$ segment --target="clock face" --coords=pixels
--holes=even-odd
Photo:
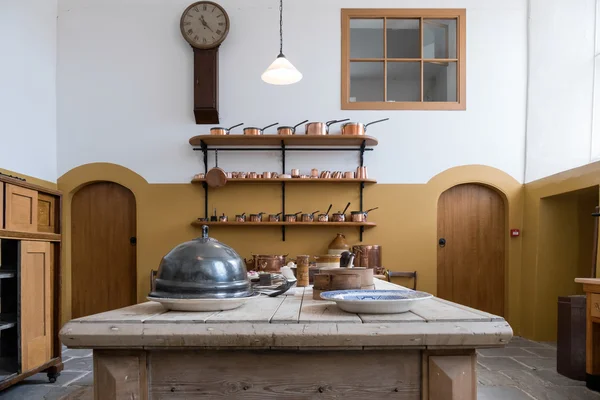
[[[209,1],[199,1],[189,6],[184,12],[181,18],[180,26],[182,34],[186,40],[194,47],[204,49],[216,47],[221,44],[228,34],[229,28],[229,19],[227,14],[223,8],[217,4]]]

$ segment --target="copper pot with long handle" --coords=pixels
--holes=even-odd
[[[238,124],[233,126],[229,128],[217,127],[211,128],[210,130],[210,134],[213,135],[229,135],[231,130],[234,128],[244,125],[244,123],[240,123]]]
[[[366,222],[368,213],[371,211],[378,209],[378,207],[377,207],[364,211],[351,211],[351,221],[354,222]]]
[[[278,124],[278,122],[271,124],[263,128],[251,127],[244,128],[243,133],[245,135],[263,135],[264,131],[268,128],[274,126]]]
[[[334,124],[347,121],[350,119],[346,119],[338,120],[331,120],[324,123],[322,122],[310,122],[306,124],[305,129],[305,135],[325,135],[329,134],[329,127]]]
[[[252,258],[253,256],[252,262],[245,260],[247,265],[252,265],[254,270],[261,272],[279,272],[282,267],[286,265],[286,259],[288,255],[254,255],[253,253]]]
[[[382,122],[389,120],[389,117],[384,119],[378,120],[366,124],[355,122],[349,122],[342,125],[341,130],[341,135],[350,135],[361,136],[366,134],[367,128],[370,125]]]
[[[294,214],[285,214],[284,217],[284,221],[287,222],[297,222],[297,215],[302,213],[302,211],[301,211]]]
[[[296,128],[301,125],[309,121],[305,120],[293,126],[281,126],[277,128],[277,134],[280,135],[294,135],[296,132]]]
[[[314,215],[319,212],[318,210],[312,213],[305,213],[301,215],[301,222],[314,222]]]
[[[333,213],[332,216],[332,221],[335,222],[344,222],[346,221],[345,217],[345,213],[346,211],[349,207],[351,203],[349,202],[346,206],[344,210],[341,212]]]

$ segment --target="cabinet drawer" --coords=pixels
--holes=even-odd
[[[38,232],[51,233],[57,233],[57,198],[53,196],[42,193],[38,193],[38,215],[37,220],[38,228]]]
[[[600,318],[600,294],[596,293],[589,293],[590,297],[591,305],[591,316],[594,317]]]
[[[38,213],[38,193],[37,191],[16,186],[9,184],[5,184],[5,212],[4,219],[5,229],[15,231],[32,232],[36,232],[38,227],[37,221]]]

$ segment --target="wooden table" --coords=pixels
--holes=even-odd
[[[600,391],[600,279],[586,278],[576,278],[574,282],[583,284],[583,289],[586,294],[586,386],[591,389],[596,391]]]
[[[224,397],[230,399],[294,399],[317,398],[372,399],[476,399],[476,347],[502,347],[512,338],[512,329],[503,318],[436,298],[423,301],[410,313],[378,315],[344,313],[332,302],[313,300],[311,288],[295,288],[285,296],[257,299],[235,310],[216,312],[167,312],[157,302],[149,302],[70,321],[61,330],[61,341],[70,348],[94,348],[94,387],[96,399],[191,399]],[[376,279],[376,288],[399,288],[393,284]]]

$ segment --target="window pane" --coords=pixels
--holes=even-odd
[[[420,70],[420,62],[388,62],[387,69],[387,101],[420,101],[420,91],[421,87]]]
[[[350,69],[350,102],[359,102],[384,101],[384,73],[383,75],[384,66],[383,62],[351,62]]]
[[[456,62],[424,62],[424,101],[439,102],[457,102],[457,75]]]
[[[350,19],[350,58],[383,58],[383,19]]]
[[[456,19],[424,19],[423,40],[423,58],[456,58]]]
[[[420,38],[419,33],[420,29],[419,25],[420,23],[418,19],[387,19],[386,23],[387,41],[387,58],[420,58]]]

